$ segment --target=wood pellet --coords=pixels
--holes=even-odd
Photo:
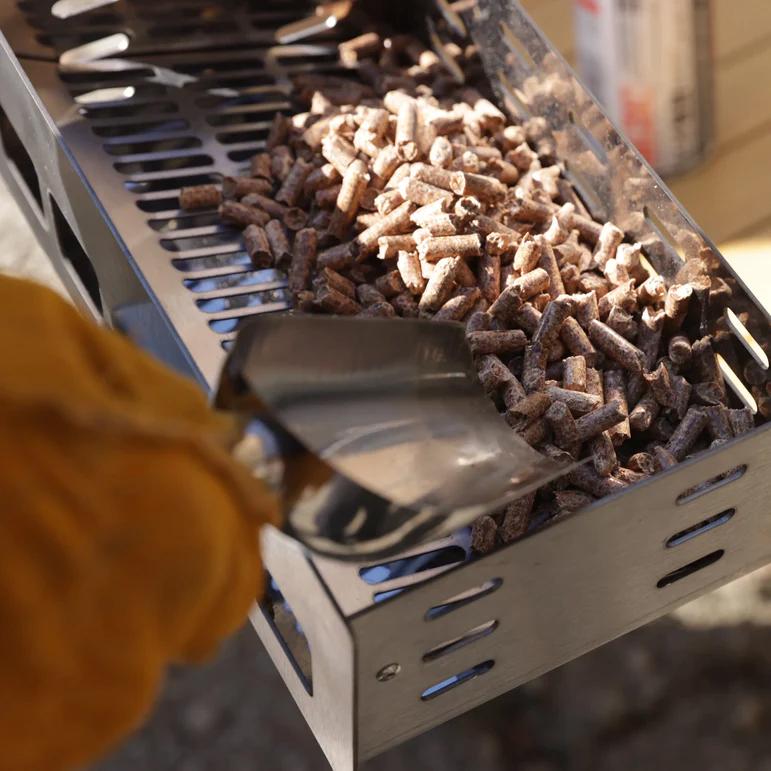
[[[727,329],[721,315],[733,292],[733,278],[716,277],[707,252],[689,257],[673,282],[648,270],[655,257],[644,244],[631,243],[618,223],[593,221],[565,178],[546,121],[537,117],[522,125],[510,122],[484,93],[452,84],[438,56],[410,37],[394,42],[372,31],[339,45],[341,64],[358,69],[362,82],[319,73],[297,74],[295,85],[308,110],[290,119],[280,114],[272,122],[265,145],[240,176],[179,192],[181,209],[218,208],[224,222],[243,229],[246,248],[257,268],[284,267],[296,309],[311,313],[432,319],[464,323],[482,387],[510,427],[545,456],[561,461],[587,461],[558,481],[474,523],[471,548],[480,554],[512,541],[550,519],[563,516],[673,466],[695,453],[751,430],[756,418],[726,390],[716,358],[720,337],[703,335],[705,313],[716,330]],[[763,413],[771,409],[768,373],[741,366]],[[455,67],[474,69],[477,55],[472,46],[452,57]]]

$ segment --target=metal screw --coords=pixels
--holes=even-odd
[[[390,680],[397,676],[401,670],[401,665],[397,663],[391,663],[386,665],[379,670],[376,675],[376,679],[381,682],[385,682]]]

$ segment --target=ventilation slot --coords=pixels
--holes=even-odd
[[[161,239],[160,243],[162,247],[168,251],[175,252],[183,252],[194,249],[204,247],[215,247],[220,248],[224,245],[234,242],[237,237],[236,231],[228,230],[221,232],[214,232],[173,239]]]
[[[213,160],[210,155],[199,154],[195,155],[172,155],[168,157],[115,163],[114,168],[120,173],[128,175],[135,174],[151,173],[161,171],[171,171],[213,165]]]
[[[577,121],[574,113],[571,109],[568,113],[568,118],[576,134],[587,149],[590,150],[601,163],[606,166],[608,162],[608,158],[604,149],[598,140],[587,130],[585,126]]]
[[[39,181],[32,159],[24,146],[4,110],[0,107],[0,136],[5,154],[18,174],[19,180],[25,184],[31,200],[37,203],[38,214],[42,214],[42,199]]]
[[[221,225],[221,219],[216,209],[212,210],[201,210],[195,214],[179,213],[177,216],[153,219],[148,222],[152,229],[160,233],[169,233],[202,227],[215,227]]]
[[[205,76],[196,84],[196,88],[208,90],[216,89],[253,90],[258,86],[270,85],[275,87],[274,78],[263,70],[245,68],[239,72],[231,74],[218,74]],[[256,66],[261,66],[258,62]]]
[[[573,186],[576,192],[589,212],[596,220],[603,221],[608,219],[607,207],[603,204],[602,200],[595,190],[595,188],[589,176],[585,173],[577,168],[575,164],[564,160],[565,176]]]
[[[111,87],[93,89],[89,87],[71,87],[70,91],[77,102],[89,105],[98,102],[104,104],[110,101],[109,94],[113,92],[115,96],[114,101],[119,102],[128,99],[140,99],[148,101],[166,96],[168,92],[167,88],[159,84],[150,84],[138,82],[134,84],[127,82]],[[105,98],[90,95],[97,94],[101,91],[105,91]],[[129,79],[124,76],[124,81]]]
[[[216,133],[216,138],[221,144],[228,145],[244,142],[258,143],[262,144],[267,136],[270,126],[270,121],[266,120],[261,122],[251,123],[245,123],[237,128],[224,132]]]
[[[103,105],[81,106],[78,113],[89,119],[97,119],[131,117],[146,115],[159,115],[173,113],[178,111],[178,107],[173,102],[149,102],[137,103],[133,101],[129,104],[107,106]]]
[[[694,561],[672,571],[660,579],[656,584],[657,588],[663,588],[672,584],[692,574],[717,562],[725,553],[723,549],[719,549]]]
[[[649,225],[662,240],[677,256],[681,263],[685,261],[686,257],[684,249],[675,239],[670,230],[652,210],[647,206],[643,206],[643,214],[648,221]]]
[[[282,646],[287,657],[308,694],[313,696],[312,655],[309,643],[291,608],[284,598],[277,583],[273,577],[267,574],[267,587],[265,599],[259,604],[262,612]]]
[[[209,314],[216,314],[230,312],[247,308],[262,309],[279,305],[288,305],[291,296],[288,291],[283,288],[245,294],[238,294],[195,301],[197,306],[202,312]]]
[[[49,200],[53,217],[58,244],[61,254],[80,280],[94,305],[102,313],[102,301],[97,274],[89,258],[55,200],[49,194]]]
[[[108,154],[118,156],[131,155],[155,152],[167,152],[202,147],[202,141],[196,137],[182,137],[160,138],[134,142],[115,142],[105,143],[104,148]]]
[[[152,69],[137,66],[128,73],[122,70],[114,72],[107,71],[89,72],[74,72],[60,71],[59,76],[62,81],[68,84],[97,87],[103,85],[115,85],[119,84],[126,85],[141,82],[141,78],[152,77],[154,73]]]
[[[488,660],[478,664],[471,668],[443,680],[429,687],[422,692],[420,697],[422,701],[428,701],[438,697],[457,687],[474,679],[490,671],[494,665],[494,660]]]
[[[219,73],[229,73],[245,71],[247,67],[262,67],[262,60],[254,48],[238,50],[235,56],[228,52],[209,51],[207,57],[201,60],[184,61],[176,62],[174,68],[178,72],[199,77],[201,84],[208,84],[210,80],[220,77]],[[264,72],[259,74],[260,78],[267,77]],[[249,80],[250,85],[260,81]],[[221,58],[223,55],[230,58]]]
[[[532,113],[527,104],[524,95],[512,85],[505,73],[500,69],[497,74],[499,85],[503,93],[503,99],[506,109],[510,115],[520,121],[524,121],[532,117]]]
[[[421,659],[425,662],[430,662],[454,652],[491,634],[497,629],[499,623],[496,618],[471,629],[461,636],[444,642],[426,652]]]
[[[276,270],[269,269],[257,271],[247,271],[208,278],[186,279],[183,282],[186,288],[193,292],[198,293],[221,291],[246,287],[260,286],[264,290],[280,288],[286,286],[286,278]]]
[[[485,597],[491,594],[499,589],[503,582],[501,578],[496,577],[487,581],[482,585],[475,587],[453,596],[432,607],[426,612],[425,617],[427,621],[436,619]]]
[[[206,96],[196,99],[196,106],[209,110],[215,110],[220,113],[231,112],[237,114],[271,114],[281,110],[288,110],[289,105],[284,94],[276,92],[274,85],[267,87],[244,90],[233,96]]]
[[[174,24],[166,25],[158,25],[149,28],[147,34],[152,39],[157,39],[170,38],[176,39],[201,35],[231,34],[237,32],[237,28],[235,24],[229,21],[209,22],[180,22],[178,17]]]
[[[216,135],[220,142],[236,141],[230,138],[232,134],[252,129],[256,132],[263,131],[265,126],[269,127],[275,113],[284,107],[283,103],[276,105],[267,105],[263,108],[257,110],[253,109],[208,114],[205,121],[210,125],[216,127],[235,127],[229,130],[224,130]]]
[[[715,357],[724,380],[744,407],[749,408],[753,415],[758,413],[758,406],[752,394],[746,387],[740,378],[720,353],[716,353]]]
[[[265,109],[269,109],[272,102],[276,109],[288,109],[287,95],[280,85],[276,83],[275,78],[263,70],[253,70],[239,77],[222,75],[212,76],[198,82],[196,88],[210,92],[195,99],[196,106],[206,109],[225,109],[229,107],[257,104],[263,104]],[[240,82],[241,87],[236,89]]]
[[[743,476],[747,469],[747,465],[740,465],[685,490],[677,497],[676,502],[679,505],[685,504],[735,481]]]
[[[131,192],[138,193],[148,193],[166,191],[174,191],[176,195],[179,188],[190,186],[206,184],[219,184],[221,181],[221,175],[217,173],[207,173],[188,176],[166,177],[153,180],[131,180],[124,182],[124,186]]]
[[[179,203],[178,192],[174,190],[167,193],[159,192],[143,195],[136,203],[137,207],[142,211],[150,213],[171,213],[178,209]]]
[[[670,548],[675,547],[726,523],[734,516],[736,509],[730,508],[711,517],[706,519],[699,523],[675,534],[667,540],[666,546]]]
[[[252,263],[247,253],[243,251],[235,251],[228,253],[218,253],[213,255],[207,256],[184,259],[175,259],[171,262],[177,270],[186,273],[199,273],[204,272],[208,273],[213,271],[230,270],[237,267],[251,267]]]
[[[769,360],[767,354],[760,346],[756,340],[738,317],[730,308],[726,308],[725,314],[728,325],[731,330],[744,346],[760,367],[765,370],[769,370]]]
[[[505,22],[500,22],[500,28],[504,42],[509,49],[517,58],[521,67],[531,73],[537,66],[528,49]]]
[[[410,576],[427,571],[454,565],[464,561],[467,553],[459,546],[447,546],[437,550],[360,569],[358,574],[368,584],[375,585],[396,579]]]
[[[118,124],[111,123],[103,125],[92,125],[92,132],[96,135],[102,137],[129,139],[135,135],[152,132],[163,133],[188,130],[191,126],[187,120],[180,118],[165,120],[137,122],[125,122]]]
[[[254,143],[242,149],[231,151],[227,153],[227,157],[231,160],[237,162],[245,161],[249,159],[264,146],[263,143]]]

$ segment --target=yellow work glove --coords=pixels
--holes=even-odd
[[[118,334],[96,327],[51,291],[31,283],[0,277],[0,697],[0,770],[5,771],[55,771],[77,767],[100,754],[139,723],[153,701],[168,662],[198,660],[212,653],[219,641],[237,629],[264,587],[258,547],[259,525],[278,521],[277,502],[267,489],[230,458],[229,450],[238,433],[230,417],[212,412],[198,387],[163,367]]]

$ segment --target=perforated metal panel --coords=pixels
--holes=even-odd
[[[205,2],[161,4],[122,1],[65,21],[52,18],[49,2],[29,2],[1,12],[0,24],[17,59],[5,63],[18,71],[7,79],[20,90],[19,70],[35,84],[21,99],[38,100],[50,124],[31,133],[53,132],[46,149],[32,147],[45,211],[37,224],[46,230],[51,251],[60,252],[47,198],[50,194],[87,253],[101,292],[100,302],[109,320],[211,386],[216,381],[225,350],[244,321],[258,313],[284,310],[289,306],[284,276],[276,270],[253,270],[238,231],[220,222],[215,210],[186,213],[179,210],[179,188],[221,180],[222,175],[243,173],[248,158],[261,149],[275,111],[293,112],[290,76],[303,71],[327,71],[338,68],[332,32],[309,46],[272,46],[276,27],[311,11],[308,4],[236,2],[218,7]],[[122,251],[121,264],[131,268],[147,300],[126,302],[124,285],[114,280],[121,271],[105,255],[105,242],[80,222],[99,208],[113,238],[109,251]],[[96,72],[58,65],[59,57],[71,62],[87,56],[76,48],[104,41],[119,70]],[[56,160],[39,162],[46,152],[61,154],[85,185],[68,185],[69,171]],[[58,266],[65,280],[92,307],[66,259]],[[39,120],[38,110],[21,107],[19,120]],[[17,101],[9,93],[5,110],[14,111]],[[162,336],[178,339],[159,346]],[[162,322],[169,332],[157,334]]]

